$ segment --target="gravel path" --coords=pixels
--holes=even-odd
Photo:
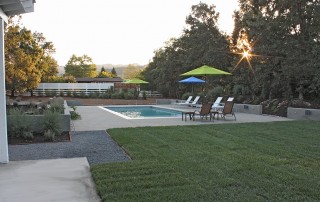
[[[130,159],[120,147],[114,141],[105,131],[83,131],[79,132],[74,132],[72,135],[72,142],[45,143],[22,145],[9,145],[9,157],[11,161],[26,160],[52,159],[61,158],[87,157],[89,164],[92,165],[103,163],[129,161]]]

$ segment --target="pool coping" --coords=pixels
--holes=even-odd
[[[98,108],[99,108],[106,111],[118,116],[125,119],[130,120],[135,120],[152,119],[164,119],[177,118],[181,117],[181,114],[180,114],[176,116],[160,117],[137,117],[133,118],[122,114],[106,108],[107,107],[151,107],[158,108],[162,109],[171,110],[177,111],[182,113],[183,112],[185,111],[173,108],[165,107],[161,106],[149,105],[114,105],[105,105],[103,106],[98,106]]]

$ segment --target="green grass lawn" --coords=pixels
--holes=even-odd
[[[132,157],[133,161],[121,163],[104,164],[92,167],[92,173],[99,194],[103,201],[320,201],[320,122],[295,121],[288,122],[233,124],[163,127],[146,127],[108,130],[108,132],[128,153]]]

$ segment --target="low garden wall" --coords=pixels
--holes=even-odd
[[[173,99],[156,99],[156,104],[159,105],[163,104],[164,105],[173,104],[177,101]]]
[[[319,121],[320,119],[320,109],[316,109],[302,108],[298,108],[288,107],[287,114],[287,118],[293,119],[304,120],[315,120]]]
[[[71,117],[69,109],[66,101],[64,99],[64,114],[61,114],[60,117],[60,129],[63,131],[70,131],[70,125]],[[43,122],[44,115],[27,115],[30,119],[32,124],[30,126],[32,131],[36,132],[40,132],[43,130],[43,126],[42,122]],[[8,117],[10,116],[9,114]]]
[[[262,113],[262,105],[243,104],[237,104],[235,103],[233,108],[234,112],[246,113],[250,114],[254,114],[261,115]]]
[[[246,113],[250,114],[254,114],[261,115],[262,113],[262,105],[243,104],[237,104],[235,103],[233,108],[234,112]],[[156,102],[156,104],[160,105],[162,104],[166,105],[167,104],[174,104],[183,102],[186,100],[168,99],[157,99]]]

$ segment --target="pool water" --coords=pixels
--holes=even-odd
[[[121,114],[128,117],[133,118],[153,117],[174,117],[181,116],[181,112],[176,110],[167,109],[151,106],[133,106],[129,107],[125,106],[126,107],[104,107],[107,109]]]

